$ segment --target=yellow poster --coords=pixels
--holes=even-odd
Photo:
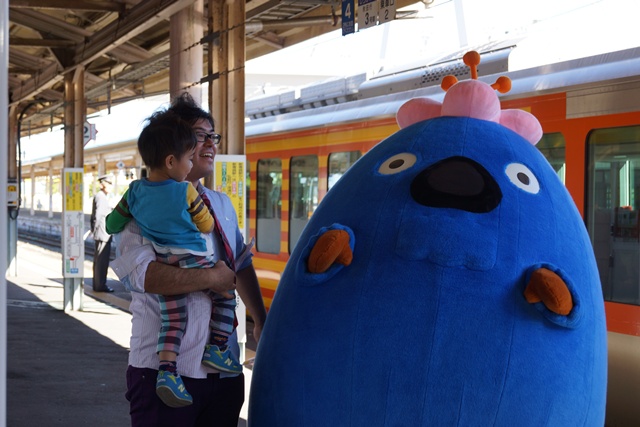
[[[64,207],[65,211],[83,211],[83,169],[79,168],[72,169],[63,169],[63,184],[65,206]]]
[[[214,180],[214,190],[227,194],[231,200],[237,215],[239,228],[244,232],[245,228],[246,210],[246,197],[245,192],[246,180],[246,158],[242,155],[216,155],[215,161]]]
[[[7,187],[7,207],[18,207],[19,202],[18,201],[18,187],[15,179],[8,178]]]
[[[233,204],[238,220],[239,229],[245,238],[247,232],[245,228],[246,220],[246,156],[242,155],[216,155],[214,167],[213,186],[214,190],[220,192],[227,194]],[[247,340],[246,327],[246,307],[238,295],[237,299],[238,303],[236,310],[236,315],[239,322],[237,330],[238,341],[243,347]]]

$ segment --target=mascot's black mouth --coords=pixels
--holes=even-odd
[[[501,203],[502,195],[499,185],[484,167],[471,159],[459,156],[454,156],[438,162],[420,172],[413,181],[411,185],[411,194],[414,200],[424,206],[443,208],[452,208],[474,213],[486,213],[491,211]]]

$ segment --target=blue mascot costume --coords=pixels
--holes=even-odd
[[[473,80],[458,82],[452,77],[442,80],[446,95],[442,103],[418,97],[402,106],[396,116],[401,129],[364,155],[327,194],[308,224],[282,275],[257,351],[250,396],[249,417],[250,427],[407,426],[604,426],[607,356],[604,306],[597,268],[587,232],[571,197],[545,158],[534,146],[543,133],[535,117],[521,110],[502,110],[494,90],[509,91],[511,82],[502,76],[493,86],[477,80],[478,53],[469,52],[463,60],[471,67]]]

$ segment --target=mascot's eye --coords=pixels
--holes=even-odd
[[[403,171],[409,168],[414,165],[417,159],[416,156],[410,153],[402,153],[395,155],[385,161],[379,168],[378,172],[385,175],[390,175],[398,173]]]
[[[506,171],[507,176],[514,185],[523,190],[532,194],[538,194],[540,187],[538,180],[531,170],[524,165],[519,163],[512,163],[507,166]]]

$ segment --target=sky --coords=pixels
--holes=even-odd
[[[640,14],[640,2],[632,0],[426,0],[428,7],[421,3],[405,8],[414,11],[410,19],[399,19],[342,37],[340,29],[316,38],[247,62],[246,67],[246,98],[249,100],[298,88],[315,82],[363,73],[372,76],[412,64],[425,65],[441,56],[467,46],[476,46],[491,41],[520,37],[527,37],[510,56],[510,70],[517,69],[640,46],[640,33],[637,29],[637,21]],[[113,107],[109,116],[106,111],[87,119],[95,125],[98,132],[96,140],[87,144],[87,148],[134,138],[139,134],[144,119],[156,109],[169,101],[168,95],[139,100]],[[63,152],[64,134],[59,130],[21,139],[23,160],[37,159]],[[464,26],[458,26],[457,22],[464,22]]]

